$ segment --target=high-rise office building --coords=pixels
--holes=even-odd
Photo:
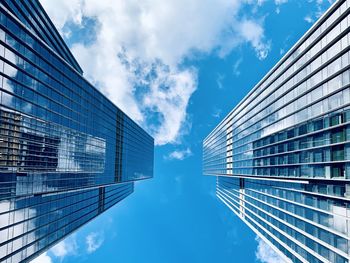
[[[133,192],[135,181],[153,177],[153,139],[84,78],[82,70],[40,4],[38,0],[2,0],[0,4],[0,262],[28,262],[59,241]]]
[[[287,262],[349,262],[350,254],[350,59],[350,1],[336,1],[330,8],[232,111],[222,121],[206,138],[203,143],[203,174],[217,176],[217,196],[260,237],[266,242]]]

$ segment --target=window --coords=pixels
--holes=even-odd
[[[344,160],[344,145],[336,145],[338,146],[334,146],[331,148],[332,156],[332,161],[340,161]],[[342,171],[335,169],[334,172],[337,173],[339,172],[339,176],[343,176],[344,171],[344,167],[343,166]],[[338,166],[334,166],[334,167],[339,168]],[[344,166],[343,164],[340,165]]]
[[[300,126],[299,129],[299,135],[303,135],[307,133],[307,124],[304,124]]]
[[[336,143],[343,142],[345,139],[345,133],[343,128],[338,128],[340,129],[335,129],[331,131],[331,143]]]
[[[341,114],[337,114],[332,116],[331,115],[330,122],[330,126],[334,126],[342,123],[343,121],[343,115]]]
[[[319,120],[315,120],[313,123],[313,130],[315,131],[323,129],[323,119],[317,119]]]
[[[339,92],[335,94],[328,98],[328,106],[329,110],[335,109],[341,106],[342,104],[343,106],[343,96],[342,92]]]

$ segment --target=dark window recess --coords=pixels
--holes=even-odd
[[[331,169],[331,175],[332,179],[334,177],[345,177],[345,169],[344,164],[332,164]]]
[[[307,124],[304,124],[300,126],[299,129],[299,135],[303,135],[307,133]]]
[[[333,130],[332,129],[331,139],[331,143],[335,143],[344,142],[345,140],[345,135],[344,128],[338,128]]]
[[[344,122],[344,117],[342,113],[340,113],[335,115],[331,117],[330,118],[330,126],[333,126],[338,125]]]
[[[332,159],[332,161],[343,161],[344,159],[344,145],[339,145],[331,147]]]

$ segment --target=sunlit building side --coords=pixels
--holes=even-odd
[[[349,262],[350,252],[350,87],[350,1],[336,1],[310,29],[203,141],[203,174],[217,176],[217,197],[239,217],[261,238],[266,242],[287,262]]]

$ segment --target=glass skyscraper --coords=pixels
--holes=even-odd
[[[133,192],[135,181],[153,177],[153,156],[154,142],[152,138],[85,79],[82,70],[40,4],[38,0],[1,0],[0,5],[0,262],[12,263],[17,262],[28,262],[53,245]]]
[[[217,196],[261,238],[266,242],[288,262],[349,262],[350,256],[350,59],[350,1],[336,1],[330,8],[232,111],[221,122],[206,138],[203,143],[203,174],[217,176]]]

